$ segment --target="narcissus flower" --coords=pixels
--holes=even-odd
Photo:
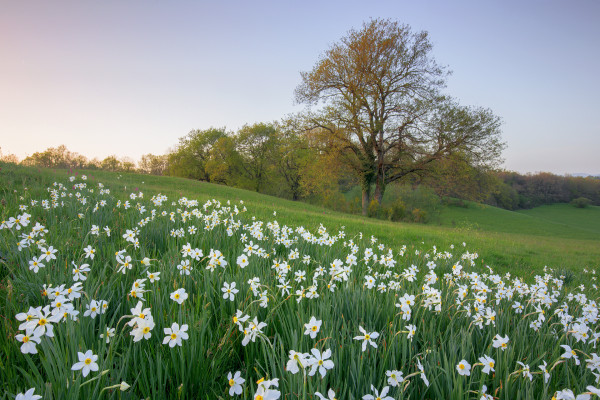
[[[31,388],[24,393],[21,393],[17,394],[15,400],[37,400],[43,398],[41,397],[43,396],[34,394],[35,388]]]
[[[221,289],[223,293],[223,299],[229,299],[230,301],[234,301],[234,296],[240,291],[234,287],[236,287],[236,282],[232,282],[231,284],[224,282],[224,284],[222,288]]]
[[[495,360],[490,357],[486,355],[483,355],[485,356],[479,358],[479,360],[483,365],[483,367],[482,372],[486,374],[490,374],[490,371],[495,372],[494,368],[495,364]]]
[[[307,324],[304,324],[306,330],[305,330],[304,334],[306,335],[310,335],[311,338],[314,339],[319,331],[322,323],[322,320],[317,320],[313,315],[310,320]]]
[[[386,375],[388,378],[387,383],[388,381],[388,384],[394,387],[398,387],[400,383],[404,381],[403,374],[401,371],[393,370],[390,371],[386,371]]]
[[[320,392],[315,392],[315,395],[319,397],[320,400],[337,400],[335,397],[335,392],[331,389],[329,389],[327,393],[327,397],[323,396]]]
[[[371,384],[371,389],[373,394],[368,394],[363,396],[362,399],[365,400],[394,400],[391,396],[387,396],[390,387],[386,386],[380,392],[372,385]]]
[[[359,326],[359,328],[360,332],[364,334],[359,336],[354,337],[355,340],[361,340],[363,341],[362,345],[362,349],[363,353],[366,350],[367,344],[370,344],[372,347],[377,348],[377,344],[372,340],[378,338],[379,334],[378,332],[374,332],[368,333],[365,330],[362,326]]]
[[[89,350],[84,353],[78,352],[79,361],[72,366],[72,370],[81,370],[83,377],[86,377],[90,371],[98,371],[99,367],[97,363],[98,356],[93,354],[92,350]]]
[[[503,338],[498,334],[494,337],[493,342],[493,347],[495,348],[499,348],[504,351],[508,348],[507,344],[509,341],[508,335],[507,335]]]
[[[245,379],[241,377],[241,375],[240,371],[237,371],[233,376],[231,372],[229,372],[227,376],[229,388],[229,395],[232,396],[235,394],[238,395],[242,394],[243,390],[242,384],[245,382]]]
[[[563,347],[565,351],[566,352],[561,355],[561,358],[569,359],[573,358],[575,361],[576,365],[580,365],[580,361],[574,349],[567,345],[561,345],[561,347]]]
[[[471,366],[467,361],[463,359],[457,364],[456,368],[459,374],[459,375],[468,376],[470,375],[471,367]]]
[[[24,334],[19,334],[15,336],[16,340],[23,343],[21,347],[21,352],[24,354],[37,354],[36,344],[39,344],[41,340],[41,336],[35,333],[34,329],[30,329]]]
[[[142,338],[149,339],[151,336],[151,330],[154,328],[155,324],[151,316],[146,319],[137,319],[137,325],[130,334],[134,337],[133,341],[136,342],[140,341]]]
[[[170,294],[170,298],[175,301],[180,305],[188,298],[188,294],[186,293],[185,289],[181,288]]]
[[[182,340],[187,340],[189,336],[187,335],[188,326],[189,325],[185,324],[180,327],[177,323],[173,323],[170,328],[164,328],[165,337],[163,341],[163,345],[168,343],[171,348],[176,345],[181,346],[182,344]]]
[[[329,360],[331,353],[330,349],[325,350],[322,354],[318,349],[312,348],[311,352],[313,356],[309,360],[309,365],[311,365],[311,369],[308,376],[313,376],[317,369],[323,378],[326,374],[327,370],[332,369],[334,365],[333,361]]]
[[[293,350],[290,350],[289,355],[289,359],[286,365],[286,370],[293,374],[298,373],[300,368],[305,368],[308,363],[307,359],[310,355],[309,354],[299,353]]]

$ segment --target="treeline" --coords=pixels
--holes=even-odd
[[[496,177],[501,183],[490,195],[486,202],[493,205],[510,210],[531,208],[542,205],[560,203],[570,203],[580,199],[587,199],[589,204],[600,206],[600,177],[587,177],[561,176],[546,172],[542,172],[534,174],[521,174],[514,172],[500,171],[494,173]],[[584,200],[580,200],[579,205],[587,202]]]
[[[145,154],[137,161],[112,155],[102,159],[90,159],[69,150],[63,145],[35,153],[21,161],[23,165],[53,168],[99,169],[111,171],[130,172],[182,177],[247,189],[293,200],[302,200],[340,211],[354,213],[362,213],[361,190],[357,178],[341,159],[339,149],[316,129],[304,130],[297,120],[289,119],[284,121],[246,125],[235,133],[224,128],[197,129],[180,138],[178,143],[169,153],[162,155]],[[367,215],[377,218],[417,222],[428,222],[436,219],[443,203],[461,205],[463,200],[485,203],[510,210],[530,208],[545,204],[566,203],[582,198],[589,200],[589,204],[600,205],[600,178],[563,176],[545,172],[528,174],[499,170],[488,170],[474,167],[459,153],[432,163],[426,174],[415,174],[401,184],[390,185],[381,203],[371,200]],[[0,155],[4,162],[19,163],[17,157],[11,154],[5,155]]]
[[[143,155],[137,164],[129,157],[118,157],[112,154],[101,160],[97,158],[89,159],[83,155],[70,151],[64,144],[57,147],[51,147],[41,152],[36,152],[22,160],[20,164],[27,166],[33,166],[49,168],[82,169],[94,170],[99,169],[118,172],[135,172],[159,175],[164,175],[168,168],[167,159],[167,155],[157,155],[149,154]],[[13,154],[9,154],[3,155],[0,150],[0,160],[6,162],[19,163],[18,158]]]
[[[178,144],[167,156],[167,171],[169,175],[195,179],[238,187],[294,200],[305,199],[328,205],[341,200],[340,188],[352,186],[352,176],[335,157],[336,152],[329,143],[311,132],[298,128],[297,121],[290,119],[282,122],[247,124],[235,133],[222,128],[212,128],[205,130],[193,130],[179,140]]]

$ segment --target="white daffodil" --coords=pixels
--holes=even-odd
[[[332,369],[334,365],[333,361],[329,360],[332,350],[328,349],[321,353],[318,349],[311,349],[312,356],[308,361],[311,368],[308,376],[312,376],[316,373],[317,369],[323,378],[326,374],[327,370]]]
[[[318,320],[313,316],[312,316],[308,323],[304,324],[305,328],[305,330],[304,334],[306,335],[310,335],[311,338],[314,339],[319,331],[322,323],[322,320]]]
[[[243,390],[242,384],[245,382],[245,379],[241,377],[241,372],[237,371],[233,376],[231,372],[228,372],[227,379],[228,379],[229,391],[229,395],[231,396],[238,395],[242,394]]]
[[[182,340],[187,340],[189,336],[187,335],[188,326],[189,325],[185,324],[180,327],[177,323],[173,323],[170,328],[164,328],[165,337],[163,340],[163,344],[167,344],[167,342],[172,349],[175,345],[182,346]]]
[[[360,332],[364,334],[354,337],[355,340],[361,340],[363,341],[362,345],[362,349],[363,353],[366,350],[367,344],[370,344],[372,347],[377,348],[377,344],[373,341],[373,339],[377,339],[379,337],[379,333],[375,332],[367,333],[363,327],[359,325],[359,328]]]
[[[180,288],[170,294],[170,298],[176,302],[181,305],[188,297],[188,295],[185,290],[186,289]]]
[[[72,370],[81,370],[83,377],[86,377],[90,371],[98,371],[99,367],[97,363],[98,356],[93,354],[92,350],[89,350],[84,353],[78,352],[78,357],[79,361],[72,366]]]
[[[459,375],[466,376],[470,376],[471,366],[467,361],[463,359],[456,366],[457,372],[458,370]]]

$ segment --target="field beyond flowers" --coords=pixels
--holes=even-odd
[[[1,281],[0,397],[10,399],[186,398],[229,399],[588,399],[599,395],[600,357],[595,349],[600,338],[595,289],[566,286],[563,272],[547,268],[532,278],[509,272],[496,273],[468,243],[423,243],[419,246],[386,243],[371,232],[347,232],[345,227],[292,225],[284,215],[257,213],[242,200],[201,200],[144,191],[132,186],[110,184],[75,173],[46,185],[36,178],[23,186],[3,188],[0,231]],[[596,272],[585,268],[583,280],[594,283]]]

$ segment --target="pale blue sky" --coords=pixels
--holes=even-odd
[[[459,99],[462,104],[488,107],[504,119],[503,135],[508,144],[505,168],[522,172],[600,173],[600,78],[600,2],[594,0],[550,1],[278,1],[71,1],[5,1],[0,10],[0,145],[4,153],[12,152],[21,157],[61,143],[86,156],[103,158],[110,154],[138,159],[144,153],[162,154],[191,129],[225,126],[233,131],[246,123],[275,120],[304,108],[293,104],[293,91],[300,81],[299,72],[311,69],[322,52],[352,28],[373,17],[393,18],[430,33],[435,58],[454,72],[448,82],[447,93]]]

